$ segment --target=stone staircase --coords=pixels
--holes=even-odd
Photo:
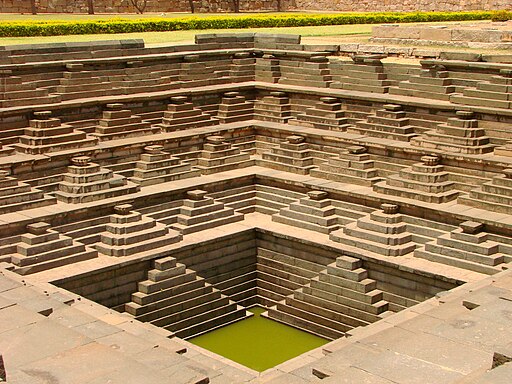
[[[86,147],[92,147],[97,144],[97,139],[89,137],[83,132],[76,130],[71,126],[66,124],[62,124],[59,118],[51,118],[51,111],[42,111],[38,112],[34,112],[34,119],[29,121],[30,127],[24,129],[24,134],[19,137],[19,142],[11,146],[20,152],[34,155]]]
[[[363,250],[386,256],[402,256],[407,254],[413,252],[417,245],[412,239],[412,235],[407,229],[407,225],[404,221],[402,215],[398,213],[399,206],[385,203],[381,205],[382,210],[373,212],[359,219],[355,222],[347,224],[342,228],[336,231],[331,232],[330,239],[333,241]]]
[[[486,107],[510,109],[512,108],[512,69],[500,69],[499,75],[493,76],[490,81],[486,81],[478,82],[475,88],[465,88],[462,95],[454,95],[449,99],[454,103]]]
[[[106,225],[104,231],[100,233],[100,241],[94,246],[98,251],[105,255],[117,257],[134,255],[139,253],[151,251],[152,256],[161,256],[169,252],[168,246],[181,241],[182,237],[179,232],[168,228],[165,224],[158,223],[153,219],[142,215],[138,212],[132,210],[132,204],[123,204],[114,207],[115,214],[109,216],[109,221]]]
[[[79,156],[71,159],[72,165],[67,167],[67,172],[63,176],[63,181],[59,182],[58,189],[55,193],[55,197],[60,201],[73,204],[89,202],[134,193],[138,191],[140,187],[123,177],[115,174],[111,171],[91,162],[91,158],[87,156]]]
[[[449,78],[449,73],[443,65],[434,65],[429,67],[425,66],[421,71],[420,75],[414,75],[409,77],[409,80],[401,81],[399,82],[398,87],[389,87],[389,94],[417,97],[438,100],[449,101],[456,91],[456,87],[454,86],[451,78]]]
[[[335,62],[330,65],[333,83],[329,85],[332,88],[343,89],[352,91],[356,91],[376,93],[388,93],[392,82],[388,80],[381,61],[384,56],[380,55],[355,55],[352,57],[353,63],[343,62]]]
[[[348,129],[348,133],[357,133],[368,136],[399,141],[409,141],[414,137],[418,135],[415,131],[415,128],[411,125],[409,120],[406,116],[406,113],[401,105],[391,104],[386,104],[374,114],[368,116],[366,121],[360,121]]]
[[[56,198],[45,195],[41,190],[32,187],[28,184],[19,181],[14,177],[9,176],[9,172],[4,170],[0,170],[0,214],[15,212],[23,210],[46,206],[56,203]]]
[[[495,146],[491,142],[484,129],[478,128],[478,120],[475,119],[473,112],[467,111],[457,111],[455,118],[449,118],[446,124],[439,124],[436,129],[425,132],[423,135],[416,137],[411,140],[411,145],[424,148],[440,150],[454,153],[467,154],[483,154],[493,152]]]
[[[371,186],[382,179],[379,175],[379,170],[375,167],[375,163],[367,152],[367,148],[362,146],[350,146],[341,151],[338,157],[329,158],[327,162],[320,164],[318,168],[310,171],[310,176],[341,182],[360,185]]]
[[[125,305],[125,311],[133,315],[137,320],[150,323],[170,331],[180,338],[187,339],[246,318],[251,315],[244,308],[236,304],[206,282],[193,271],[186,268],[185,264],[177,263],[175,258],[171,257],[154,260],[154,269],[148,271],[148,279],[138,283],[138,292],[132,293],[132,301]]]
[[[500,243],[490,240],[488,233],[483,231],[483,225],[475,222],[468,221],[460,224],[460,228],[454,230],[447,234],[441,235],[435,240],[427,243],[421,248],[414,250],[414,256],[416,257],[464,269],[486,274],[494,274],[500,272],[503,268],[505,260],[505,256],[500,249]]]
[[[167,111],[165,111],[162,119],[162,123],[155,125],[160,128],[162,132],[171,132],[184,130],[192,128],[205,127],[218,124],[218,120],[205,113],[200,109],[195,107],[193,103],[189,101],[186,96],[176,96],[171,98],[171,102],[168,106]]]
[[[226,55],[221,55],[224,57],[207,57],[196,54],[191,54],[183,56],[183,61],[180,69],[179,80],[189,87],[195,87],[211,85],[224,84],[231,82],[229,75],[231,63],[231,59]]]
[[[295,135],[286,137],[286,141],[281,142],[278,147],[272,147],[270,151],[262,153],[262,160],[266,167],[304,175],[309,173],[311,169],[315,168],[313,155],[303,136]]]
[[[278,82],[280,84],[311,87],[328,88],[332,80],[329,68],[329,61],[327,57],[323,56],[315,56],[313,55],[304,61],[300,60],[290,60],[286,58],[281,59],[279,63],[280,73],[281,76]]]
[[[302,198],[297,202],[293,202],[287,207],[280,209],[279,213],[272,215],[272,220],[276,222],[314,231],[327,234],[339,228],[338,217],[336,214],[336,209],[332,204],[327,192],[319,191],[311,191],[307,193],[307,197]]]
[[[201,171],[202,174],[210,174],[240,168],[247,166],[252,165],[252,161],[249,154],[241,151],[238,147],[233,147],[231,143],[227,142],[223,136],[207,136],[205,142],[197,160],[196,168]]]
[[[254,118],[257,120],[267,121],[285,124],[288,122],[291,117],[291,105],[287,93],[276,91],[274,92],[270,92],[269,95],[265,96],[260,99],[255,101],[254,108]]]
[[[256,60],[252,54],[248,52],[238,52],[233,55],[232,59],[232,63],[230,67],[229,74],[230,79],[232,79],[232,82],[238,82],[255,81],[255,66]]]
[[[445,171],[443,165],[439,164],[440,160],[438,156],[434,155],[428,155],[421,158],[422,163],[417,163],[412,166],[401,170],[399,174],[388,176],[385,181],[375,183],[373,187],[374,191],[387,195],[398,196],[430,203],[445,203],[456,199],[459,195],[459,191],[454,189],[454,182],[450,181],[449,173]]]
[[[369,279],[367,270],[363,268],[361,260],[346,256],[340,256],[306,284],[268,310],[268,317],[332,340],[342,337],[348,332],[356,327],[365,326],[381,319],[390,314],[387,301],[383,300],[383,292],[377,289],[375,280]]]
[[[26,106],[37,104],[49,104],[61,102],[61,98],[57,95],[49,95],[48,90],[38,88],[32,84],[28,83],[24,83],[20,76],[13,76],[12,71],[7,69],[5,69],[0,71],[0,107],[4,108]]]
[[[176,218],[176,222],[170,225],[171,228],[180,232],[183,234],[187,234],[243,220],[244,215],[240,213],[235,212],[233,208],[226,207],[223,203],[215,201],[212,197],[206,197],[207,192],[202,190],[195,190],[187,192],[187,199],[183,200],[183,204],[180,208]]]
[[[159,145],[152,145],[144,148],[145,153],[141,154],[140,160],[136,162],[135,168],[133,172],[133,176],[128,179],[141,186],[145,186],[163,183],[193,177],[200,176],[200,171],[192,168],[191,164],[183,162],[180,158],[175,157],[164,151],[164,147]]]
[[[131,137],[155,134],[160,132],[160,127],[152,127],[150,123],[142,121],[141,116],[132,115],[131,111],[123,108],[123,104],[117,103],[113,103],[106,106],[107,110],[103,112],[103,115],[95,129],[95,130],[91,135],[98,138],[101,141],[119,139]]]
[[[350,124],[348,119],[346,118],[345,113],[342,109],[342,105],[338,99],[334,97],[323,97],[312,107],[307,109],[302,113],[298,113],[297,116],[289,121],[290,124],[335,131],[346,131]]]
[[[264,54],[260,57],[256,57],[255,72],[255,79],[256,81],[272,83],[278,83],[281,76],[279,61],[274,55],[268,54]]]
[[[79,262],[97,257],[98,253],[94,250],[74,240],[70,237],[60,234],[56,231],[50,229],[50,225],[43,222],[38,222],[27,226],[27,232],[20,236],[20,242],[16,244],[11,256],[11,261],[15,266],[15,272],[24,275],[35,273],[62,266]]]
[[[497,212],[508,214],[512,214],[512,169],[504,169],[501,175],[498,175],[492,178],[490,182],[483,183],[480,188],[474,189],[470,191],[469,196],[460,196],[457,201],[460,205],[461,204]]]
[[[254,106],[252,102],[247,101],[245,97],[238,92],[228,92],[223,95],[221,102],[219,106],[217,117],[222,125],[223,124],[242,121],[249,120],[253,119],[254,110],[253,109]]]

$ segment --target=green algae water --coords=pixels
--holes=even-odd
[[[218,354],[252,369],[260,372],[273,367],[296,356],[325,344],[328,340],[260,316],[266,310],[260,307],[247,309],[255,315],[249,318],[193,338],[187,341]]]

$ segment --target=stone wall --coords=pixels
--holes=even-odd
[[[461,11],[484,10],[490,10],[511,9],[511,5],[510,0],[282,0],[283,10],[317,10],[348,11],[368,12],[401,11],[407,12],[420,11]]]
[[[36,0],[38,12],[43,13],[88,13],[87,0]],[[176,12],[189,12],[189,4],[188,0],[148,0],[147,6],[145,12],[157,13]],[[94,0],[94,7],[95,13],[137,13],[130,0]],[[230,0],[194,0],[196,12],[227,12],[233,10],[233,2]],[[31,0],[0,0],[0,12],[5,13],[31,13]],[[257,0],[255,1],[241,1],[240,6],[240,10],[244,11],[265,10],[276,10],[278,0]]]

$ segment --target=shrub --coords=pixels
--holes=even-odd
[[[484,20],[493,18],[503,12],[478,11],[476,12],[449,12],[385,13],[353,13],[313,15],[309,14],[289,14],[234,17],[230,16],[223,16],[199,18],[193,17],[170,19],[146,19],[134,20],[118,19],[87,21],[48,21],[8,22],[0,23],[0,37],[53,36],[57,35],[102,34],[188,30],[217,29],[233,29],[267,27],[289,27],[358,24],[408,23],[415,22],[455,21],[472,20]],[[510,12],[506,13],[510,16]]]
[[[512,11],[508,11],[502,10],[503,11],[498,11],[494,13],[491,19],[494,22],[504,22],[510,20],[512,20]]]

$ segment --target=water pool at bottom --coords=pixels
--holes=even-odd
[[[192,343],[255,370],[260,372],[270,368],[310,350],[326,344],[328,340],[260,316],[265,310],[259,306],[248,309],[254,316],[188,340]]]

